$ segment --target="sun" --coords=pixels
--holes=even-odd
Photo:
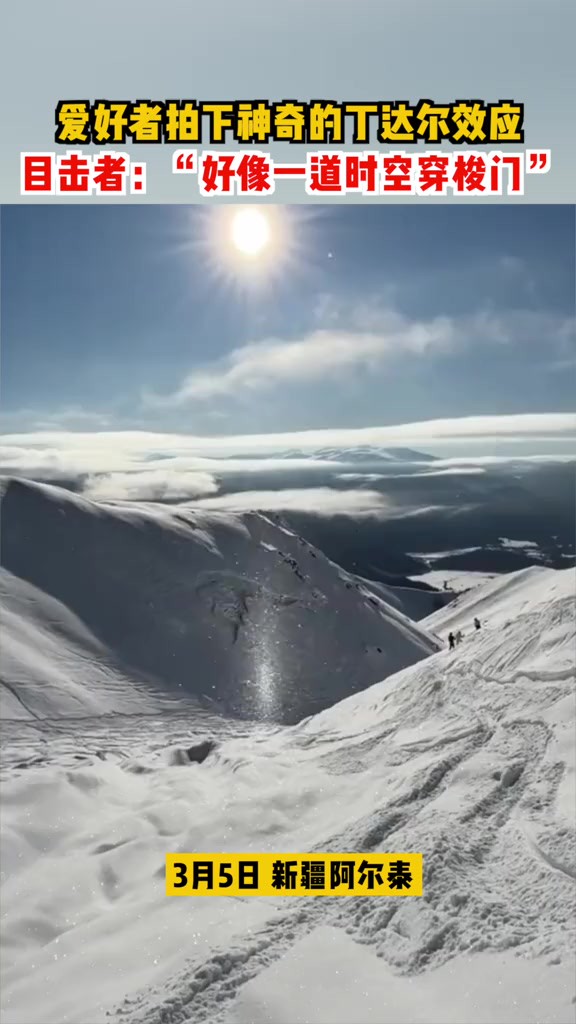
[[[264,294],[271,295],[302,277],[308,278],[310,270],[310,224],[313,214],[308,211],[301,212],[298,207],[270,204],[224,203],[194,211],[186,229],[191,236],[182,247],[191,250],[212,279],[231,289],[238,296],[253,296],[261,300]]]
[[[208,214],[203,233],[206,243],[211,269],[241,289],[257,289],[270,283],[272,279],[286,271],[294,256],[295,242],[293,227],[294,218],[289,217],[286,208],[269,205],[261,206],[243,204],[226,206],[214,209]]]
[[[234,214],[231,220],[231,237],[232,243],[238,252],[248,257],[257,257],[267,249],[271,240],[271,228],[269,219],[261,209],[241,209]]]

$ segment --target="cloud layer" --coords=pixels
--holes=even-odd
[[[576,417],[570,414],[529,414],[505,416],[480,416],[377,427],[298,432],[281,434],[211,437],[131,431],[80,433],[51,431],[5,435],[0,446],[0,472],[39,480],[71,482],[90,497],[102,500],[122,499],[172,501],[200,499],[220,507],[254,507],[255,501],[267,508],[298,508],[343,510],[343,503],[359,512],[374,508],[374,492],[354,487],[354,476],[366,486],[377,479],[373,469],[363,473],[353,450],[367,446],[433,449],[440,455],[443,445],[458,443],[467,447],[466,455],[432,462],[418,461],[418,455],[401,455],[409,464],[408,475],[428,476],[449,473],[470,474],[504,458],[483,453],[481,446],[496,440],[519,445],[554,440],[565,451],[554,457],[573,457]],[[283,491],[256,487],[247,495],[219,494],[221,482],[231,475],[258,473],[262,487],[262,474],[270,474],[270,482],[288,472],[304,474],[322,470],[344,477],[353,487],[348,492],[319,486]],[[550,456],[524,456],[540,461]],[[387,474],[387,464],[383,461],[381,474]],[[329,459],[325,449],[337,450]]]
[[[229,457],[240,455],[260,455],[278,453],[297,448],[304,452],[326,447],[352,448],[363,445],[388,446],[420,445],[428,448],[442,442],[482,442],[488,439],[516,440],[520,441],[553,439],[568,440],[576,437],[576,415],[572,413],[530,413],[526,414],[494,415],[447,418],[393,425],[240,435],[202,436],[141,431],[97,431],[89,432],[45,431],[7,434],[2,437],[1,460],[15,449],[50,452],[64,450],[79,453],[107,453],[106,458],[122,457],[127,451],[142,458],[146,453],[161,455],[187,455],[206,458],[210,456]]]
[[[181,501],[199,498],[208,495],[215,494],[218,490],[218,483],[212,475],[202,472],[188,472],[175,469],[163,469],[158,467],[143,471],[113,473],[89,477],[83,488],[83,493],[89,498],[102,501],[123,499],[132,500],[165,501]]]
[[[379,493],[367,490],[338,490],[327,486],[318,488],[284,489],[277,491],[253,491],[219,496],[198,500],[198,505],[205,508],[241,511],[254,510],[288,512],[306,512],[326,515],[337,514],[342,515],[383,514],[388,507],[385,497]]]

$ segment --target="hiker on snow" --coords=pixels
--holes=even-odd
[[[454,635],[451,631],[448,636],[449,648],[451,650],[454,648],[455,644],[455,639]]]
[[[459,628],[455,636],[455,641],[457,645],[461,643],[463,636],[462,632]]]
[[[476,630],[478,630],[481,628],[481,624],[479,619],[476,616],[474,619],[474,625]]]

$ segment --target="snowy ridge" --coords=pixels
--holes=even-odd
[[[2,505],[4,578],[2,592],[6,645],[1,677],[10,695],[3,705],[3,716],[59,716],[156,711],[159,706],[190,700],[210,701],[211,708],[245,717],[293,722],[430,654],[438,645],[424,630],[379,598],[359,592],[341,569],[291,531],[263,515],[200,511],[191,507],[125,503],[99,504],[52,486],[13,480],[5,485]]]
[[[574,668],[573,624],[575,609],[574,569],[556,570],[541,567],[531,567],[512,574],[498,577],[478,589],[460,595],[451,604],[429,616],[423,623],[432,633],[445,635],[451,630],[460,630],[471,635],[473,631],[473,620],[476,616],[490,631],[482,630],[475,640],[485,668],[503,674],[508,671],[526,672],[538,678],[546,678],[551,671],[555,677],[563,674],[572,675]],[[511,606],[515,617],[511,618]]]
[[[209,730],[219,744],[203,765],[176,766],[165,754],[172,741],[190,742],[192,723],[158,718],[152,731],[130,728],[130,757],[123,757],[109,738],[98,735],[100,757],[88,757],[74,771],[53,761],[43,768],[21,764],[4,788],[4,1024],[106,1024],[341,1024],[345,1021],[474,1024],[570,1024],[574,1015],[574,974],[576,843],[575,812],[574,571],[532,570],[494,581],[463,597],[459,614],[467,636],[455,651],[441,651],[293,727],[268,731],[245,725],[243,735],[214,719]],[[424,899],[238,899],[166,900],[162,864],[166,851],[315,851],[422,850],[425,858]],[[54,744],[47,727],[34,721],[25,743],[45,750]],[[87,729],[69,733],[79,750],[93,740]],[[478,634],[465,627],[479,607],[484,625]],[[442,635],[450,626],[447,607],[433,625]]]

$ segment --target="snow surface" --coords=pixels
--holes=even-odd
[[[479,546],[468,547],[432,552],[407,552],[412,557],[420,560],[428,565],[439,560],[460,555],[471,554],[483,549]]]
[[[173,705],[187,698],[204,701],[224,713],[291,723],[432,653],[438,645],[408,617],[369,592],[359,593],[346,573],[293,532],[264,515],[200,511],[188,506],[93,502],[56,487],[14,480],[5,482],[2,506],[3,624],[5,651],[1,680],[10,693],[3,712],[10,717],[51,716],[158,710],[158,701]]]
[[[297,1024],[318,1024],[452,1021],[461,1024],[571,1024],[574,1020],[575,879],[576,875],[574,727],[575,572],[535,568],[498,578],[426,620],[439,635],[479,613],[484,626],[453,651],[442,650],[292,727],[256,725],[184,710],[103,718],[10,721],[3,724],[2,948],[3,1024]],[[167,899],[164,894],[164,859],[166,851],[423,851],[426,893],[422,899]],[[201,735],[212,735],[218,746],[203,764],[181,764],[174,753]]]
[[[499,576],[499,574],[475,571],[457,570],[433,570],[410,578],[415,581],[423,582],[443,592],[444,583],[446,583],[449,591],[453,593],[460,593],[466,590],[470,590],[482,585]]]
[[[460,957],[419,978],[416,985],[411,977],[398,977],[368,948],[359,945],[338,929],[324,926],[316,929],[297,943],[283,958],[246,984],[237,997],[226,1019],[226,1024],[298,1024],[347,1024],[358,1021],[368,1024],[484,1024],[488,1021],[512,1020],[518,1024],[560,1024],[573,1018],[574,1008],[571,1000],[574,983],[570,964],[558,965],[553,973],[553,991],[548,972],[538,972],[534,964],[508,954],[478,954],[474,957]]]
[[[517,540],[501,537],[499,541],[502,547],[525,549],[538,548],[537,542],[526,540]]]

